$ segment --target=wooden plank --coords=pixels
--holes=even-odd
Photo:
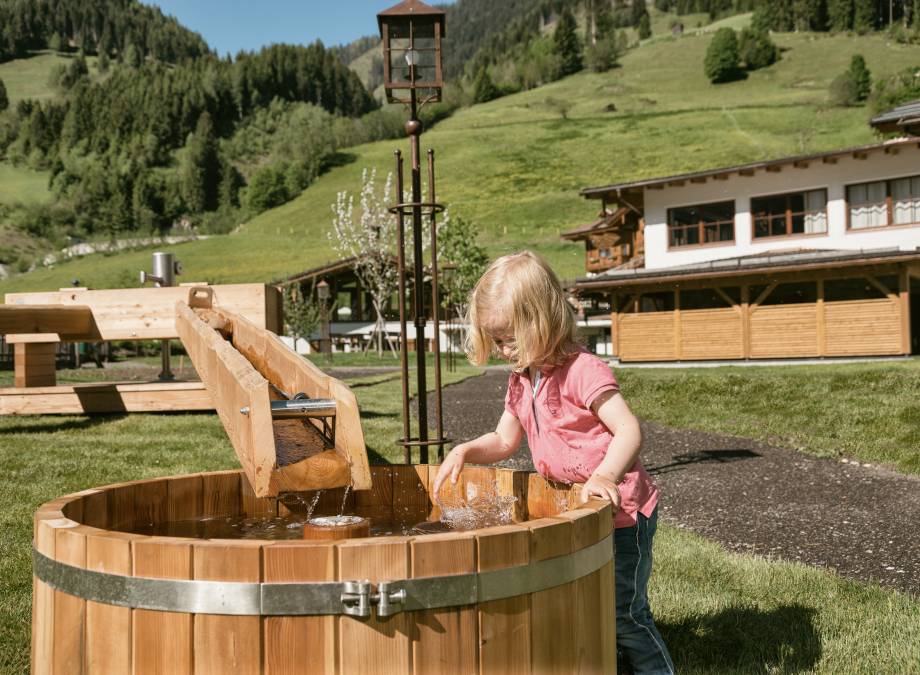
[[[680,290],[676,288],[673,292],[674,301],[673,322],[673,327],[674,335],[673,337],[677,361],[683,359],[683,343],[681,337],[682,330],[681,321],[680,296]]]
[[[193,657],[192,614],[135,609],[132,612],[132,667],[135,675],[168,673],[172,675],[190,674],[194,672]],[[132,540],[132,572],[134,576],[180,579],[193,579],[192,556],[192,547],[187,539],[158,537]]]
[[[412,650],[412,671],[418,675],[426,675],[430,673],[454,673],[458,675],[477,672],[479,659],[478,648],[478,610],[474,605],[412,612],[411,618],[414,623]],[[477,572],[476,541],[473,536],[459,536],[455,533],[416,537],[411,543],[411,577],[416,578]]]
[[[57,305],[90,307],[101,340],[125,340],[174,339],[179,337],[175,323],[175,303],[188,299],[189,287],[178,287],[101,290],[72,290],[45,292],[7,293],[5,299],[7,305]],[[266,327],[270,302],[267,297],[277,292],[262,284],[229,284],[211,286],[215,305],[232,309],[237,314],[245,317],[259,327]],[[267,322],[276,325],[277,317]],[[276,316],[277,308],[271,312]]]
[[[33,577],[31,659],[32,671],[33,675],[47,675],[54,672],[53,665],[55,639],[54,622],[55,591],[51,587]],[[34,523],[34,544],[37,551],[55,560],[56,530],[62,527],[71,527],[75,525],[70,519],[64,518],[60,508],[62,503],[45,505],[36,512]]]
[[[759,307],[751,318],[751,356],[755,358],[773,358],[812,357],[817,356],[817,315],[814,302],[788,305],[778,305]]]
[[[410,672],[411,654],[409,613],[402,613],[386,618],[378,618],[374,612],[369,618],[363,619],[343,615],[338,617],[338,663],[340,673],[360,673],[364,675],[385,675]],[[342,542],[338,547],[338,580],[368,579],[372,582],[408,578],[410,571],[409,537],[381,537],[374,539]]]
[[[166,508],[168,521],[178,521],[199,518],[203,512],[203,482],[200,474],[186,476],[172,477],[166,483],[167,491]]]
[[[531,594],[530,628],[532,645],[532,670],[537,673],[550,673],[575,672],[579,648],[579,636],[576,631],[577,620],[575,603],[571,600],[575,585],[570,583]],[[533,562],[572,553],[574,528],[572,519],[544,518],[526,523],[531,533],[531,547],[530,558]]]
[[[175,309],[177,329],[195,367],[211,396],[216,410],[240,462],[257,496],[268,496],[271,492],[272,473],[276,460],[276,452],[270,408],[270,397],[268,381],[254,369],[251,363],[229,343],[207,325],[183,302],[178,302]],[[248,414],[243,414],[243,409],[248,409]]]
[[[54,591],[54,629],[53,672],[58,673],[78,674],[84,672],[84,633],[86,600],[58,591]],[[86,538],[84,532],[85,528],[70,520],[66,525],[57,528],[55,534],[55,559],[63,563],[82,568],[86,566]]]
[[[260,616],[237,616],[198,614],[193,616],[194,673],[198,675],[234,673],[260,673],[262,661]],[[193,550],[194,578],[201,580],[240,582],[261,582],[261,543],[256,541],[214,541],[195,543]]]
[[[202,485],[202,516],[222,516],[239,515],[242,511],[241,488],[241,473],[237,471],[227,472],[206,473],[201,475]]]
[[[751,314],[750,299],[750,287],[745,284],[741,286],[742,327],[742,352],[743,358],[750,358],[751,350],[751,342],[750,338],[751,334],[750,325]]]
[[[434,506],[429,498],[429,485],[436,475],[436,469],[427,465],[394,465],[392,469],[393,475],[393,519],[399,522],[413,523],[430,518],[436,518]]]
[[[54,386],[56,382],[56,374],[55,370],[56,358],[55,354],[56,344],[50,343],[21,343],[14,346],[14,386],[19,387],[39,387]]]
[[[826,329],[825,294],[824,279],[817,279],[817,286],[816,312],[817,316],[817,351],[819,356],[824,356],[827,350]]]
[[[50,333],[59,335],[59,340],[84,341],[93,341],[101,339],[90,307],[83,305],[57,305],[39,304],[35,305],[15,304],[0,305],[0,334],[31,334]]]
[[[131,608],[93,602],[86,602],[86,643],[85,660],[87,673],[103,675],[107,673],[127,673],[131,671],[132,613]],[[86,537],[86,568],[96,571],[130,576],[132,568],[131,555],[131,542],[138,536],[125,533],[111,532],[94,532]]]
[[[336,632],[337,616],[280,616],[263,618],[264,656],[264,675],[292,675],[296,673],[337,673],[336,658]],[[263,555],[264,581],[277,583],[292,582],[335,581],[336,577],[337,547],[333,544],[305,545],[301,542],[273,542],[262,549]]]
[[[495,600],[479,604],[480,671],[499,673],[532,673],[530,623],[530,597],[525,595],[499,600]],[[477,535],[478,569],[485,571],[530,563],[530,531],[523,526],[512,525],[480,530]]]
[[[902,330],[902,317],[900,303],[896,304],[884,299],[825,302],[826,326],[826,353],[830,356],[876,355],[893,355],[903,353]]]
[[[375,465],[370,467],[372,485],[370,490],[357,491],[355,495],[355,514],[369,518],[374,521],[390,522],[393,517],[393,471],[390,465]]]
[[[65,414],[79,414],[129,412],[168,412],[202,410],[213,410],[213,403],[204,385],[200,382],[142,383],[117,383],[113,382],[21,388],[0,388],[0,415]]]
[[[513,496],[515,499],[512,516],[514,522],[522,522],[527,520],[527,495],[529,472],[523,471],[499,468],[496,472],[496,482],[500,496]]]

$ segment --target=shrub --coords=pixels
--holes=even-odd
[[[652,34],[649,15],[646,12],[642,17],[639,23],[638,30],[638,35],[641,41],[649,38]]]
[[[706,52],[704,63],[704,71],[708,79],[714,83],[726,82],[737,78],[739,74],[739,62],[740,58],[737,38],[734,30],[726,27],[719,29],[715,34]]]
[[[870,106],[874,114],[880,113],[912,100],[920,99],[920,67],[911,67],[877,82],[874,91],[871,96]]]
[[[473,99],[474,103],[484,103],[500,97],[501,93],[492,80],[487,68],[484,66],[479,70],[474,83],[474,88]]]
[[[858,101],[865,101],[868,97],[871,91],[871,74],[867,67],[864,59],[862,55],[857,54],[852,57],[848,73],[853,80],[856,96]]]
[[[744,29],[741,33],[739,43],[739,55],[747,70],[755,70],[769,66],[776,62],[779,57],[779,51],[777,47],[772,41],[767,33],[756,31],[749,29]]]
[[[7,92],[4,84],[1,78],[0,80],[0,112],[5,111],[9,106],[9,101]]]
[[[837,106],[847,107],[857,105],[858,99],[855,83],[849,73],[844,73],[834,78],[830,86],[829,95],[831,103]]]
[[[605,72],[616,66],[619,54],[616,42],[616,38],[613,34],[599,39],[595,44],[590,46],[586,49],[585,58],[587,66],[595,72]]]
[[[288,201],[289,195],[285,178],[285,167],[271,165],[262,168],[254,173],[246,193],[246,203],[254,213],[259,213]]]

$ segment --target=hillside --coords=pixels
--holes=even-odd
[[[882,34],[863,36],[791,33],[774,38],[784,51],[782,61],[731,84],[711,85],[703,76],[701,63],[711,34],[651,40],[628,53],[619,68],[603,74],[585,72],[540,88],[462,110],[423,136],[423,145],[437,150],[439,196],[455,213],[476,221],[491,255],[527,246],[544,253],[564,278],[582,273],[583,248],[560,242],[557,233],[592,219],[598,206],[577,196],[580,187],[872,142],[865,108],[834,108],[827,105],[828,84],[846,68],[853,53],[863,53],[874,76],[884,76],[920,62],[920,47],[889,43]],[[188,281],[270,281],[333,259],[326,236],[337,191],[357,191],[364,167],[391,170],[394,148],[409,149],[406,142],[385,141],[348,149],[347,163],[330,170],[292,202],[258,216],[229,235],[173,247],[185,267]],[[114,256],[87,258],[0,282],[0,291],[61,287],[75,277],[88,286],[126,285],[149,261],[148,250]],[[546,99],[572,103],[565,120]],[[612,102],[617,112],[604,112]]]

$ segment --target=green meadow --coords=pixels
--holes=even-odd
[[[439,198],[456,214],[472,220],[480,227],[481,239],[492,256],[528,246],[544,254],[564,279],[583,274],[583,246],[561,242],[558,234],[592,220],[600,204],[579,197],[579,188],[874,142],[866,108],[834,108],[827,103],[830,80],[846,69],[853,53],[863,54],[874,77],[883,76],[920,63],[920,47],[893,43],[883,35],[856,36],[800,33],[775,36],[783,52],[781,61],[740,81],[713,86],[703,77],[702,62],[711,34],[703,33],[680,38],[656,37],[625,54],[620,67],[603,74],[584,72],[540,88],[461,110],[422,136],[423,146],[435,149]],[[409,151],[406,141],[387,141],[345,149],[341,165],[331,169],[293,201],[241,224],[232,234],[172,247],[191,278],[213,282],[272,281],[336,258],[327,238],[336,194],[343,189],[356,194],[364,168],[377,168],[380,183],[394,165],[393,150]],[[0,292],[58,287],[75,278],[92,287],[109,287],[146,264],[150,252],[133,252],[105,257],[94,256],[0,282]],[[568,103],[565,120],[552,100]]]

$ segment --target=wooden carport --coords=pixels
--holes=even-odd
[[[917,316],[911,322],[911,282],[920,286],[920,251],[850,252],[832,251],[819,253],[783,255],[710,264],[667,270],[632,270],[577,281],[576,290],[585,293],[607,292],[611,297],[611,330],[614,355],[624,362],[910,355],[917,350]],[[827,289],[859,279],[878,296],[831,301]],[[806,302],[782,302],[771,305],[771,296],[787,284],[808,288],[813,284],[814,299]],[[722,306],[688,309],[682,306],[682,298],[704,289]]]

